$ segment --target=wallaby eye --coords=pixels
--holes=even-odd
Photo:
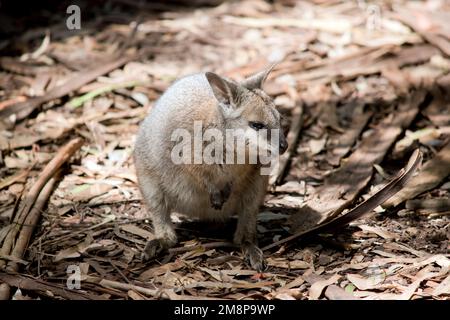
[[[257,131],[261,129],[267,128],[265,127],[267,126],[263,123],[259,122],[249,122],[249,126],[253,129]]]

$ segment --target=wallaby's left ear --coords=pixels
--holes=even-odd
[[[219,102],[224,102],[232,108],[237,108],[236,103],[238,99],[239,94],[239,90],[238,85],[227,80],[214,73],[210,72],[206,72],[205,75],[210,85],[215,96]]]
[[[264,82],[267,78],[271,71],[272,71],[276,64],[272,64],[267,68],[266,69],[255,74],[244,80],[244,81],[240,84],[250,90],[253,89],[261,89]]]

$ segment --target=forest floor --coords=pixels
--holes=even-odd
[[[450,4],[445,1],[286,1],[246,0],[192,8],[179,5],[111,0],[94,7],[82,6],[81,30],[67,30],[65,20],[68,16],[63,4],[19,18],[0,11],[0,19],[12,29],[1,32],[0,52],[0,298],[33,299],[450,299],[450,28]],[[283,116],[290,147],[273,179],[258,219],[259,242],[264,251],[268,267],[262,274],[248,268],[239,250],[222,245],[233,237],[235,218],[222,224],[189,220],[174,214],[180,244],[168,254],[144,264],[139,257],[146,241],[153,238],[151,222],[140,200],[132,158],[133,143],[138,126],[163,91],[177,78],[194,72],[211,71],[239,80],[274,62],[279,62],[264,86]],[[309,232],[307,237],[281,241],[294,233],[300,234],[343,214],[371,197],[397,175],[418,148],[423,162],[405,188],[369,213],[332,232]],[[80,275],[81,289],[77,289],[76,275]]]

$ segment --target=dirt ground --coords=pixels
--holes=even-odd
[[[0,9],[0,20],[7,22],[0,35],[0,298],[5,299],[356,299],[449,299],[450,295],[450,27],[450,4],[445,1],[261,1],[193,1],[189,7],[180,2],[109,1],[78,2],[81,9],[81,29],[69,30],[66,25],[66,3],[48,1],[24,14],[9,6]],[[211,71],[240,80],[276,61],[276,66],[264,87],[282,114],[290,145],[272,182],[258,219],[259,244],[263,248],[268,268],[262,274],[250,269],[239,250],[229,246],[236,222],[234,218],[223,223],[192,221],[174,213],[180,244],[158,259],[143,264],[139,256],[147,240],[153,238],[151,220],[142,205],[131,156],[138,126],[160,95],[175,79],[191,73]],[[422,165],[401,191],[360,218],[331,232],[317,232],[285,242],[280,241],[295,233],[300,234],[345,213],[374,195],[406,166],[415,149],[423,156]]]

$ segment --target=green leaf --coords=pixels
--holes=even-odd
[[[353,293],[355,289],[355,286],[351,283],[349,284],[345,287],[345,291],[349,293]]]

